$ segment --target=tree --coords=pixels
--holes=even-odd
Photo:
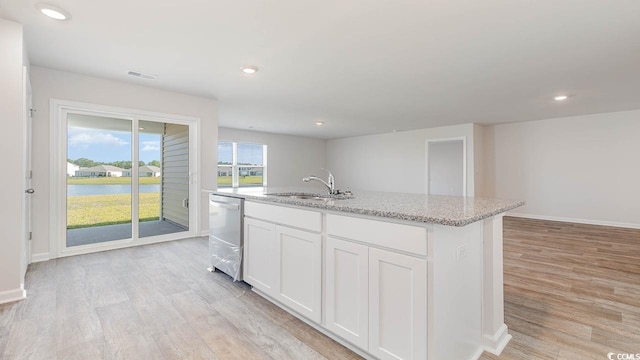
[[[73,161],[71,162],[81,167],[91,167],[96,166],[96,163],[92,160],[85,158],[80,158]]]
[[[152,160],[147,163],[147,165],[152,166],[161,167],[161,164],[159,160]]]

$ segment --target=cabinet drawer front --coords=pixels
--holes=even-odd
[[[279,224],[286,225],[320,233],[322,224],[322,216],[320,212],[296,209],[282,206],[270,205],[253,202],[245,202],[245,215],[251,217],[260,219]]]
[[[327,233],[331,235],[359,241],[370,244],[403,251],[423,256],[427,255],[427,228],[371,220],[337,215],[331,214],[327,214]]]

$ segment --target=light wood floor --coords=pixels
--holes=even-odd
[[[513,338],[500,357],[485,354],[481,359],[593,359],[606,360],[608,352],[640,354],[640,230],[636,230],[515,218],[505,218],[504,224],[505,286],[505,321]]]
[[[26,281],[28,296],[26,300],[0,306],[0,352],[2,359],[183,359],[356,359],[356,355],[255,294],[244,283],[234,283],[224,274],[206,272],[208,245],[206,238],[199,238],[65,258],[33,264],[29,268]]]
[[[206,272],[207,241],[202,238],[173,242],[66,258],[30,265],[26,281],[29,297],[24,301],[0,306],[0,352],[2,359],[263,359],[355,359],[359,357],[253,293],[244,284],[232,283],[224,274]],[[640,231],[511,218],[505,218],[505,320],[514,338],[499,358],[485,353],[481,359],[607,359],[607,352],[640,353]]]

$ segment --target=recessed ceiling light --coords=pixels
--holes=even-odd
[[[315,121],[315,125],[320,126],[324,125],[325,123],[321,121],[317,121],[316,123]]]
[[[258,70],[258,67],[250,65],[244,65],[246,66],[242,66],[241,69],[244,74],[251,75],[255,74]]]
[[[567,99],[568,99],[569,96],[567,95],[558,95],[560,96],[556,96],[555,95],[554,100],[559,101],[563,101]]]
[[[63,21],[71,19],[71,14],[65,10],[57,6],[45,3],[39,3],[35,6],[40,12],[50,18]]]

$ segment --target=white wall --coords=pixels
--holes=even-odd
[[[462,140],[453,140],[451,141],[444,141],[430,142],[428,145],[429,169],[428,173],[429,185],[429,194],[438,195],[463,196],[463,183],[464,171],[463,160],[464,144]]]
[[[326,149],[326,141],[318,139],[241,130],[226,128],[219,128],[219,140],[224,141],[234,141],[267,145],[267,179],[269,187],[288,186],[310,186],[303,183],[301,179],[312,174],[324,177],[324,172],[319,169],[325,167]]]
[[[23,217],[24,176],[23,157],[23,74],[23,65],[25,61],[23,49],[23,34],[22,25],[13,22],[0,19],[0,120],[3,128],[0,134],[0,151],[3,155],[3,166],[12,171],[4,171],[0,180],[0,198],[2,202],[0,209],[0,303],[20,298],[23,294],[21,287],[22,278],[20,262],[22,255],[22,243],[24,238]]]
[[[50,103],[50,99],[58,99],[186,116],[197,117],[201,119],[198,141],[200,145],[198,180],[201,187],[210,189],[216,186],[217,138],[218,112],[216,100],[187,95],[123,82],[108,80],[33,66],[31,76],[35,113],[33,121],[33,186],[36,190],[33,199],[33,255],[49,253],[49,201]],[[203,193],[200,199],[201,203],[200,230],[208,230],[208,202],[207,195]]]
[[[474,124],[465,124],[460,125],[434,128],[332,140],[327,141],[327,168],[333,171],[336,178],[336,187],[343,190],[347,188],[359,190],[416,193],[426,193],[425,148],[427,139],[435,139],[461,137],[466,137],[467,143],[467,196],[474,196],[475,169],[474,164]]]
[[[543,218],[563,219],[570,221],[640,227],[640,110],[629,111],[490,126],[485,128],[485,164],[487,189],[490,196],[525,200],[527,205],[512,212]]]

